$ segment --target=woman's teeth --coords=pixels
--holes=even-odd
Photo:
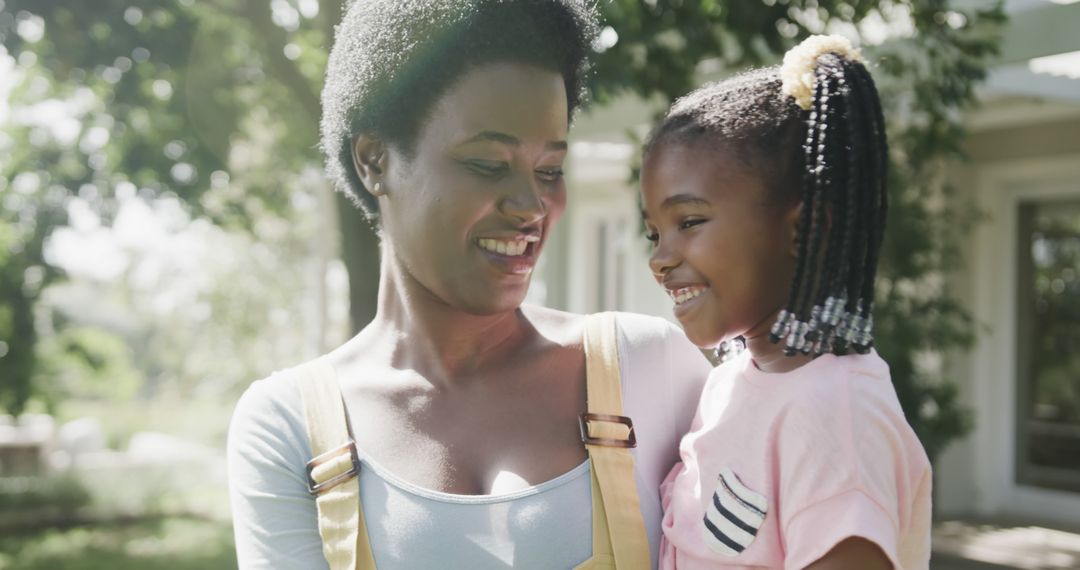
[[[487,238],[478,239],[478,245],[483,249],[504,255],[511,256],[520,256],[524,254],[530,242],[537,241],[532,235],[526,238],[517,240],[499,240]]]
[[[703,286],[695,286],[693,287],[687,287],[674,290],[668,290],[669,294],[674,301],[676,305],[680,305],[701,295],[707,288]]]

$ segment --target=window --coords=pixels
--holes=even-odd
[[[1020,483],[1042,487],[1070,491],[1080,491],[1080,199],[1022,202],[1019,208],[1017,350],[1017,419],[1017,474]]]

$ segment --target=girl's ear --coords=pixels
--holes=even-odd
[[[387,149],[385,144],[379,139],[372,135],[366,133],[362,133],[352,138],[351,153],[354,167],[360,180],[369,193],[376,198],[386,194],[386,185],[384,180],[387,166]]]
[[[801,200],[789,208],[783,217],[783,225],[784,231],[790,245],[789,254],[793,259],[798,257],[798,239],[799,225],[801,220],[804,204]]]
[[[789,239],[790,247],[790,254],[793,258],[798,256],[798,233],[804,205],[804,202],[800,201],[790,207],[784,216],[783,222],[785,232]],[[833,221],[833,214],[831,208],[825,207],[824,212],[825,218],[824,222],[823,235],[828,236],[830,232]]]

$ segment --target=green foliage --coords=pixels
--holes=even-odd
[[[75,475],[63,475],[46,477],[14,477],[0,478],[0,522],[10,526],[20,516],[25,516],[25,512],[42,511],[69,515],[90,503],[91,496]]]
[[[124,201],[133,196],[146,201],[179,199],[193,216],[204,217],[225,228],[253,231],[267,220],[287,220],[300,191],[310,203],[318,188],[300,175],[321,162],[315,145],[319,112],[318,87],[333,24],[341,17],[339,0],[322,0],[316,15],[293,4],[235,0],[106,0],[91,3],[54,0],[0,0],[0,45],[19,63],[12,72],[17,84],[9,97],[10,117],[0,138],[0,237],[10,255],[0,267],[0,377],[0,408],[19,415],[30,401],[54,401],[63,394],[54,389],[70,384],[55,375],[74,364],[56,344],[71,344],[64,338],[43,346],[39,339],[64,330],[47,330],[53,317],[41,308],[41,293],[63,277],[43,255],[54,229],[64,226],[76,198],[109,226]],[[239,312],[257,330],[260,311]],[[166,341],[153,334],[146,342]]]
[[[825,23],[839,24],[860,22],[870,13],[891,2],[876,0],[776,0],[760,2],[736,2],[719,0],[681,1],[610,0],[599,4],[605,23],[617,33],[618,41],[603,51],[597,62],[593,93],[600,104],[622,92],[631,92],[648,99],[657,94],[670,101],[694,89],[704,62],[707,68],[725,67],[730,69],[771,63],[799,39],[811,33],[818,33]]]
[[[106,400],[117,403],[129,400],[135,395],[140,385],[141,376],[134,368],[132,350],[122,338],[99,327],[75,326],[64,328],[60,333],[43,339],[38,349],[42,362],[42,369],[36,382],[49,388],[43,391],[49,407],[54,408],[57,399]]]
[[[30,535],[5,535],[0,538],[0,569],[45,570],[60,568],[68,570],[130,570],[152,568],[167,568],[173,570],[223,570],[236,568],[236,557],[229,523],[182,518],[167,518],[126,525],[115,525],[58,529]]]
[[[291,32],[272,23],[269,7],[263,2],[176,2],[172,0],[108,0],[91,3],[74,3],[57,0],[8,0],[0,12],[0,38],[10,54],[20,60],[20,72],[38,74],[46,80],[25,97],[15,96],[16,104],[31,98],[81,96],[90,108],[80,126],[77,142],[54,141],[65,151],[76,151],[73,170],[55,181],[71,191],[86,183],[96,184],[94,206],[104,213],[115,207],[114,193],[120,181],[132,182],[145,198],[177,195],[197,214],[205,214],[215,221],[244,225],[250,222],[248,211],[254,207],[278,211],[288,203],[288,189],[280,183],[280,173],[295,172],[318,159],[314,144],[318,116],[317,97],[310,108],[325,57],[321,47],[327,44],[327,26],[321,18],[298,18]],[[6,170],[57,172],[37,144],[23,161],[5,161]],[[16,32],[24,22],[36,22],[44,28],[40,39]],[[239,169],[253,178],[238,189],[226,183]],[[95,128],[104,129],[107,143],[98,146],[85,138]],[[282,50],[289,43],[299,54],[296,61],[288,60]],[[295,81],[307,95],[298,99],[288,83]],[[291,71],[275,73],[284,60]],[[333,17],[329,8],[322,17]]]
[[[876,327],[879,349],[889,362],[900,401],[932,459],[950,442],[968,431],[973,423],[972,413],[959,405],[956,390],[943,370],[918,366],[925,353],[944,353],[970,347],[975,335],[971,317],[947,290],[945,278],[963,266],[958,247],[979,215],[951,198],[952,189],[944,182],[943,170],[946,160],[962,159],[961,146],[966,135],[961,122],[962,112],[975,104],[974,87],[984,78],[987,62],[996,55],[1005,18],[1000,3],[986,3],[982,7],[949,11],[949,1],[913,3],[911,15],[918,37],[883,46],[876,54],[887,77],[882,90],[889,117],[892,158],[890,182],[891,202],[878,291]]]

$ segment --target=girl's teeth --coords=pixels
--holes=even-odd
[[[704,291],[704,288],[694,288],[692,289],[682,289],[672,292],[673,299],[677,305],[682,304],[701,295]]]

